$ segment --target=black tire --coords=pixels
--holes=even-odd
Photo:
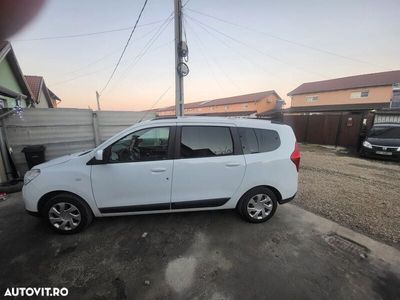
[[[72,194],[66,193],[61,193],[56,195],[46,202],[41,212],[42,215],[50,228],[58,233],[65,234],[73,234],[81,231],[87,227],[91,223],[93,219],[93,214],[90,208],[85,201],[78,197]],[[77,210],[79,212],[80,220],[74,219],[74,224],[67,222],[71,225],[64,225],[64,229],[56,227],[57,225],[53,225],[50,219],[50,209],[59,207],[63,206],[67,209],[73,209],[73,215],[78,216]],[[57,217],[53,210],[52,217]],[[62,221],[58,222],[62,224]]]
[[[237,207],[239,214],[247,221],[253,223],[260,223],[268,221],[274,215],[277,208],[277,197],[273,191],[268,188],[264,187],[260,187],[252,189],[242,196]],[[260,220],[250,214],[247,208],[252,198],[258,195],[266,195],[265,200],[271,208],[268,208],[269,212],[264,218],[261,211],[260,213]]]

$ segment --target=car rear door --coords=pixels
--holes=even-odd
[[[177,127],[176,158],[174,165],[171,199],[171,209],[179,209],[222,206],[231,198],[240,185],[244,175],[245,169],[245,161],[238,142],[236,127],[222,124],[223,125],[183,125]]]

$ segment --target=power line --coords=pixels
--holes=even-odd
[[[119,65],[132,37],[140,20],[143,12],[148,2],[148,0],[145,0],[145,1],[142,8],[140,12],[133,28],[127,41],[115,67],[112,72],[106,84],[100,92],[100,94],[107,88],[113,77]]]
[[[90,36],[100,35],[110,33],[123,31],[132,30],[133,26],[128,26],[130,27],[125,27],[107,30],[85,33],[72,34],[55,36],[42,37],[25,39],[18,39],[12,41],[14,42],[21,42],[36,41],[49,40],[66,39],[83,37]],[[151,22],[144,24],[136,26],[138,27],[143,27],[152,25],[157,24],[162,22],[162,20]]]
[[[86,69],[93,65],[97,64],[120,51],[120,49],[111,52],[99,58],[88,63],[81,67],[77,68],[74,70],[66,72],[60,75],[61,76],[65,76],[71,74],[73,74]],[[92,72],[85,74],[86,73],[80,74],[78,74],[77,77],[71,78],[63,81],[58,82],[54,85],[58,85],[61,84],[65,82],[66,83],[72,81],[81,77],[85,77],[87,75],[95,74],[97,72]],[[155,31],[156,27],[152,29],[145,34],[137,38],[136,37],[136,41],[140,40],[144,38],[150,34]],[[115,64],[111,64],[113,65],[106,67],[106,69],[110,69]],[[105,69],[100,69],[103,70]],[[82,75],[84,76],[80,76],[81,75]]]
[[[125,72],[120,76],[121,80],[118,80],[118,84],[119,84],[128,77],[127,76],[127,75],[130,69],[136,65],[149,51],[152,46],[158,38],[165,30],[171,22],[173,19],[173,12],[172,12],[158,29],[157,31],[142,49],[139,53],[131,62],[125,70]],[[170,44],[174,40],[168,42],[165,44]],[[152,50],[154,51],[162,47],[162,46]],[[116,87],[116,85],[112,87],[112,89]]]
[[[152,105],[149,109],[145,111],[144,115],[141,117],[139,122],[143,120],[146,116],[157,104],[167,93],[171,88],[171,86],[169,86],[159,97]]]
[[[66,72],[60,75],[60,77],[63,77],[67,75],[73,74],[88,68],[108,58],[112,56],[121,50],[119,49],[108,53],[99,58],[98,58],[95,60],[91,61],[83,66],[77,68],[71,71]]]
[[[291,40],[275,35],[262,31],[245,26],[214,16],[189,8],[187,9],[197,14],[205,16],[227,24],[231,25],[251,31],[256,33],[265,35],[272,38],[301,47],[305,48],[322,53],[338,57],[344,59],[349,60],[360,63],[381,67],[385,67],[380,65],[379,65],[355,58],[347,56],[327,50],[319,48],[309,45]]]
[[[294,68],[307,73],[313,73],[313,74],[327,78],[327,76],[318,72],[311,71],[294,65],[286,62],[281,59],[261,50],[257,47],[252,47],[242,41],[235,38],[221,31],[190,16],[187,16],[191,19],[195,21],[203,26],[207,27],[221,35],[242,45],[250,49],[259,53],[272,59],[288,66],[292,68]]]
[[[112,64],[100,69],[96,70],[95,71],[81,74],[78,74],[77,76],[61,81],[57,82],[53,84],[47,84],[52,87],[62,85],[66,83],[68,83],[84,77],[86,77],[100,73],[101,73],[114,67],[114,64]],[[150,53],[159,49],[173,42],[173,40],[166,43],[162,44],[148,52],[149,53]],[[124,62],[124,61],[125,60],[121,61]]]
[[[74,81],[81,78],[96,74],[103,72],[109,69],[114,66],[114,64],[103,68],[99,69],[95,71],[78,75],[72,78],[67,79],[62,81],[57,82],[53,84],[49,84],[52,88],[55,86],[57,86]]]
[[[193,28],[187,23],[186,25],[191,28],[192,31],[195,38],[196,37],[197,38],[199,47],[201,53],[205,59],[211,70],[216,82],[221,89],[222,91],[222,88],[219,83],[218,79],[216,78],[212,67],[207,58],[205,54],[201,49],[205,49],[205,48],[204,44],[199,36]],[[224,70],[218,63],[217,61],[216,61],[210,56],[214,63],[229,82],[241,92],[242,92],[241,88],[232,80]]]
[[[188,0],[183,4],[182,8],[183,8],[192,0]]]
[[[231,50],[236,53],[243,59],[249,62],[255,66],[255,67],[260,68],[269,75],[271,76],[274,75],[269,69],[266,69],[258,63],[256,63],[244,55],[235,47],[233,47],[230,45],[224,40],[211,31],[206,28],[206,27],[199,24],[200,28],[204,30],[207,34],[211,36],[215,39],[221,43],[230,50]]]

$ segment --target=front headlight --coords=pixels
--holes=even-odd
[[[400,151],[400,147],[399,148],[398,146],[397,151]]]
[[[364,141],[363,144],[363,146],[367,148],[372,149],[372,144],[370,142],[366,141]]]
[[[26,185],[38,176],[40,175],[40,170],[38,169],[32,169],[28,171],[27,171],[24,177],[24,185]]]

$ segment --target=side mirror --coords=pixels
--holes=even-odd
[[[98,161],[103,161],[103,150],[101,149],[99,150],[97,150],[95,154],[95,159]]]

